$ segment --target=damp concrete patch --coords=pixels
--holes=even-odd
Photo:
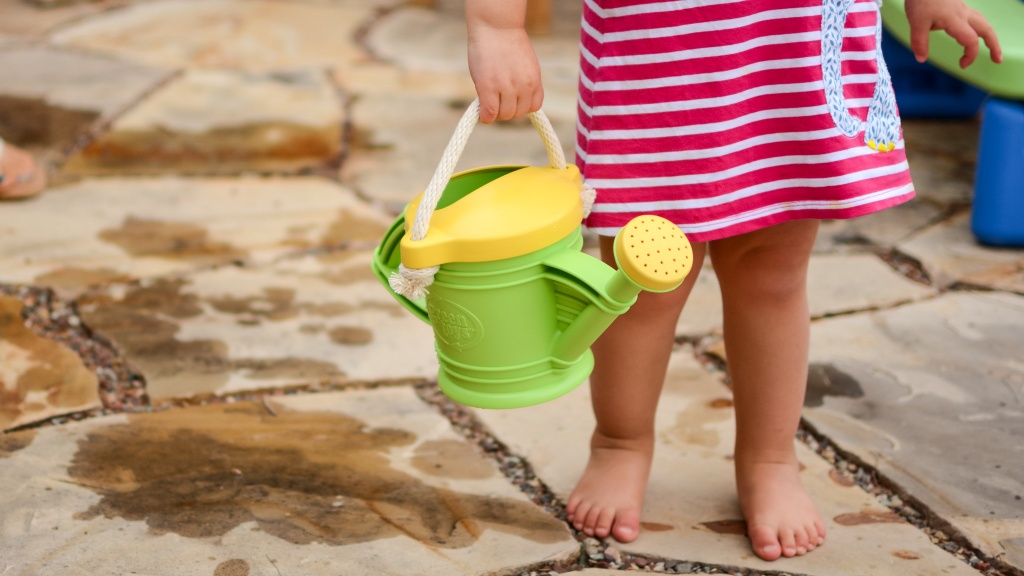
[[[271,262],[286,255],[310,249],[349,245],[374,246],[393,218],[361,202],[351,191],[332,182],[314,178],[191,178],[144,178],[88,179],[74,185],[54,188],[30,202],[7,204],[0,213],[0,282],[53,285],[65,296],[73,296],[89,287],[127,279],[145,278],[242,262],[254,264]]]
[[[0,295],[0,431],[40,421],[55,416],[93,409],[100,406],[98,378],[73,351],[64,345],[37,335],[27,327],[21,315],[22,303],[17,298]],[[16,441],[0,445],[0,452],[18,449]]]
[[[175,279],[159,279],[131,285],[115,285],[80,297],[78,308],[86,325],[115,344],[146,379],[150,398],[159,399],[302,385],[434,377],[437,367],[431,328],[399,305],[370,271],[370,251],[347,252],[345,258],[312,256],[283,260],[266,267],[224,267]]]
[[[42,429],[33,444],[13,454],[0,470],[3,485],[18,487],[0,496],[4,546],[21,552],[2,561],[17,572],[48,573],[62,566],[75,566],[78,573],[157,573],[169,575],[264,573],[331,575],[342,573],[407,574],[412,565],[419,574],[490,574],[544,561],[566,560],[577,554],[578,546],[565,526],[528,500],[501,476],[496,467],[452,431],[448,423],[407,388],[288,397],[268,404],[240,402],[135,416],[98,419],[57,429]],[[442,465],[446,473],[422,474],[415,462]]]
[[[335,88],[322,72],[306,71],[268,73],[210,70],[189,70],[116,119],[109,129],[91,141],[67,162],[64,171],[69,174],[183,173],[218,174],[257,172],[293,171],[321,166],[340,154],[343,124],[342,105]]]
[[[859,487],[836,481],[830,465],[801,444],[796,445],[804,483],[821,511],[828,535],[825,545],[804,557],[767,562],[755,557],[750,549],[734,489],[733,461],[734,419],[729,390],[695,361],[692,349],[684,347],[674,353],[657,413],[656,451],[643,512],[640,538],[629,544],[615,544],[623,552],[755,570],[825,576],[892,574],[928,576],[939,574],[968,576],[975,573],[969,566],[931,544],[927,536],[906,522],[893,522],[890,513]],[[512,450],[529,461],[538,477],[563,499],[567,499],[586,463],[588,443],[594,422],[586,385],[568,395],[546,404],[520,410],[475,412],[485,425]],[[912,561],[893,554],[899,551],[912,551]]]
[[[815,322],[812,326],[811,351],[812,366],[805,417],[820,432],[879,471],[962,532],[985,553],[998,557],[1004,553],[1001,542],[1024,536],[1024,468],[1019,439],[1024,435],[1024,366],[1019,357],[1024,336],[1024,297],[994,293],[950,293],[935,299],[888,310]]]

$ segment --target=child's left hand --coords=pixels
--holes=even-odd
[[[918,61],[925,62],[929,51],[929,32],[942,29],[964,47],[964,54],[959,61],[961,68],[965,68],[975,61],[979,51],[979,36],[990,50],[992,61],[998,63],[1002,61],[1002,53],[996,33],[989,22],[976,10],[968,6],[961,0],[906,0],[905,9],[911,29],[911,47]]]

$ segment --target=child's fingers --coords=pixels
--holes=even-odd
[[[961,58],[959,63],[961,68],[965,68],[975,61],[980,48],[978,34],[975,30],[966,20],[958,20],[946,27],[946,32],[957,41],[960,45],[964,47],[964,54]]]
[[[478,90],[478,96],[480,103],[480,114],[479,119],[481,123],[490,124],[498,118],[500,97],[497,91],[490,91]]]
[[[543,103],[544,95],[543,87],[539,87],[534,91],[530,108],[531,113],[541,109]]]
[[[501,94],[499,110],[497,117],[498,120],[505,121],[510,120],[517,117],[518,103],[520,99],[516,93],[512,93],[510,92]]]
[[[911,48],[918,62],[924,62],[927,58],[929,51],[929,34],[931,30],[931,23],[912,23],[911,28]]]
[[[998,63],[1002,62],[1002,49],[995,31],[989,22],[976,10],[972,10],[972,13],[969,22],[978,35],[982,38],[989,49],[992,61]]]

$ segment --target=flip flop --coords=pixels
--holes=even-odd
[[[0,138],[0,201],[9,200],[25,199],[39,194],[46,187],[46,175],[37,165],[30,154],[16,147],[7,144]],[[12,169],[4,166],[18,167]]]

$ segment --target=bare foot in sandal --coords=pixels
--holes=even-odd
[[[0,201],[7,200],[24,199],[38,194],[46,187],[46,174],[35,162],[29,153],[0,140]]]

